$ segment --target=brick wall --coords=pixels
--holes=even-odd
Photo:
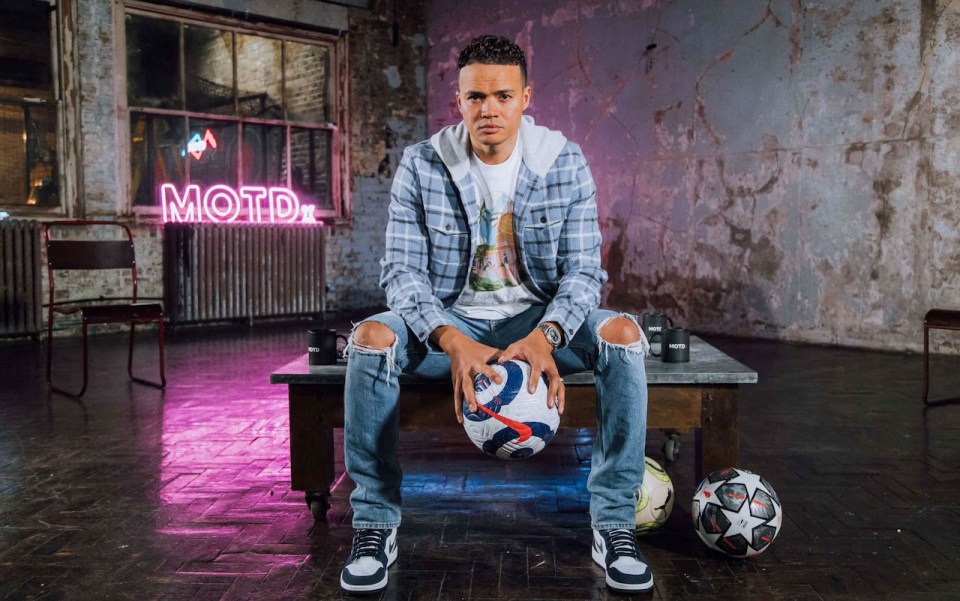
[[[119,136],[127,134],[126,126],[122,127],[118,118],[118,94],[126,94],[125,88],[117,86],[117,82],[123,80],[116,70],[116,59],[113,42],[116,36],[113,14],[113,3],[108,0],[75,1],[76,30],[75,35],[78,50],[77,89],[70,101],[79,104],[79,130],[76,134],[82,149],[79,168],[81,172],[78,203],[80,214],[89,218],[98,217],[114,218],[125,204],[122,199],[125,192],[120,183],[120,163],[117,159],[117,149],[126,147]],[[67,172],[67,177],[75,177],[74,173]]]
[[[425,74],[428,48],[426,33],[425,2],[418,0],[403,3],[398,15],[399,38],[395,44],[391,37],[393,15],[387,3],[373,2],[371,11],[350,9],[350,120],[353,220],[352,225],[334,228],[329,238],[328,277],[330,285],[330,304],[334,309],[352,310],[385,305],[385,296],[378,284],[380,271],[379,262],[384,253],[386,217],[392,178],[405,147],[427,137]]]

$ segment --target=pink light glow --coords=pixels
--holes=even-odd
[[[231,223],[235,221],[239,215],[241,207],[239,195],[231,187],[224,185],[214,185],[207,189],[203,197],[204,214],[213,222],[226,222]]]
[[[297,221],[300,215],[300,205],[299,200],[295,193],[289,189],[275,187],[269,189],[270,222],[293,222]]]
[[[268,197],[268,190],[264,187],[248,186],[246,187],[241,187],[238,191],[239,196],[247,201],[247,209],[250,221],[256,222],[260,222],[262,218],[261,211],[262,202]]]
[[[164,222],[199,222],[203,220],[200,211],[200,188],[196,185],[187,185],[182,196],[178,194],[176,187],[172,184],[163,184],[160,191]]]
[[[314,217],[315,205],[302,204],[293,190],[283,187],[244,186],[236,188],[223,184],[212,185],[203,192],[197,184],[186,185],[181,195],[174,184],[162,184],[159,193],[164,222],[175,223],[199,223],[206,222],[224,224],[247,222],[251,223],[298,224],[323,224]],[[266,204],[265,215],[263,208],[264,200]]]

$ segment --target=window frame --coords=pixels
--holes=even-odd
[[[131,0],[127,0],[116,13],[118,93],[118,132],[125,160],[121,168],[121,187],[125,192],[123,203],[125,211],[144,221],[162,222],[162,208],[158,205],[134,205],[132,180],[130,127],[133,113],[183,119],[185,131],[189,119],[224,121],[238,125],[237,137],[242,140],[244,124],[284,128],[288,186],[292,176],[291,153],[291,129],[305,129],[330,132],[331,163],[330,186],[333,209],[316,208],[315,216],[322,221],[335,223],[350,220],[349,155],[347,128],[347,34],[336,35],[298,29],[270,23],[251,23],[216,14],[202,13]],[[328,116],[337,121],[324,123],[292,121],[287,114],[285,69],[281,78],[281,92],[284,96],[284,119],[269,119],[186,111],[183,35],[180,36],[179,60],[181,65],[180,81],[182,96],[181,109],[169,109],[129,106],[127,91],[127,69],[126,18],[128,14],[175,21],[184,26],[211,27],[233,33],[235,39],[238,34],[249,35],[325,47],[329,53],[328,87],[330,100]],[[243,182],[243,165],[239,158],[240,145],[236,162],[238,179]],[[231,48],[235,75],[237,67],[236,41]],[[234,107],[237,108],[237,81],[234,77]],[[185,172],[189,179],[189,161]]]
[[[64,136],[65,122],[62,75],[60,66],[62,54],[61,29],[61,10],[60,1],[49,5],[48,20],[50,40],[50,65],[51,88],[47,96],[40,88],[19,88],[28,95],[18,97],[12,93],[0,92],[0,102],[7,106],[17,105],[28,113],[30,107],[52,107],[54,112],[56,149],[56,167],[53,173],[57,180],[58,194],[58,202],[56,206],[46,206],[32,205],[25,202],[15,203],[4,203],[0,198],[0,211],[10,213],[11,217],[24,218],[61,216],[68,213],[72,191],[72,187],[66,177],[66,165],[69,159],[66,155],[67,147]],[[2,88],[10,91],[16,88]]]

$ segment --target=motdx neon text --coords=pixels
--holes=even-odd
[[[281,224],[288,223],[319,224],[314,215],[315,205],[301,204],[296,194],[291,189],[280,187],[242,186],[236,189],[226,185],[214,185],[203,190],[196,184],[187,185],[181,194],[174,184],[163,184],[159,189],[164,222],[177,223],[272,223]]]

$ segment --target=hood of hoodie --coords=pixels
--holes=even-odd
[[[523,162],[529,170],[539,177],[543,178],[568,141],[561,133],[536,124],[531,116],[523,115],[520,128],[520,139]],[[460,181],[470,173],[470,144],[469,133],[462,120],[459,124],[445,127],[431,137],[431,144],[449,170],[455,181]]]

